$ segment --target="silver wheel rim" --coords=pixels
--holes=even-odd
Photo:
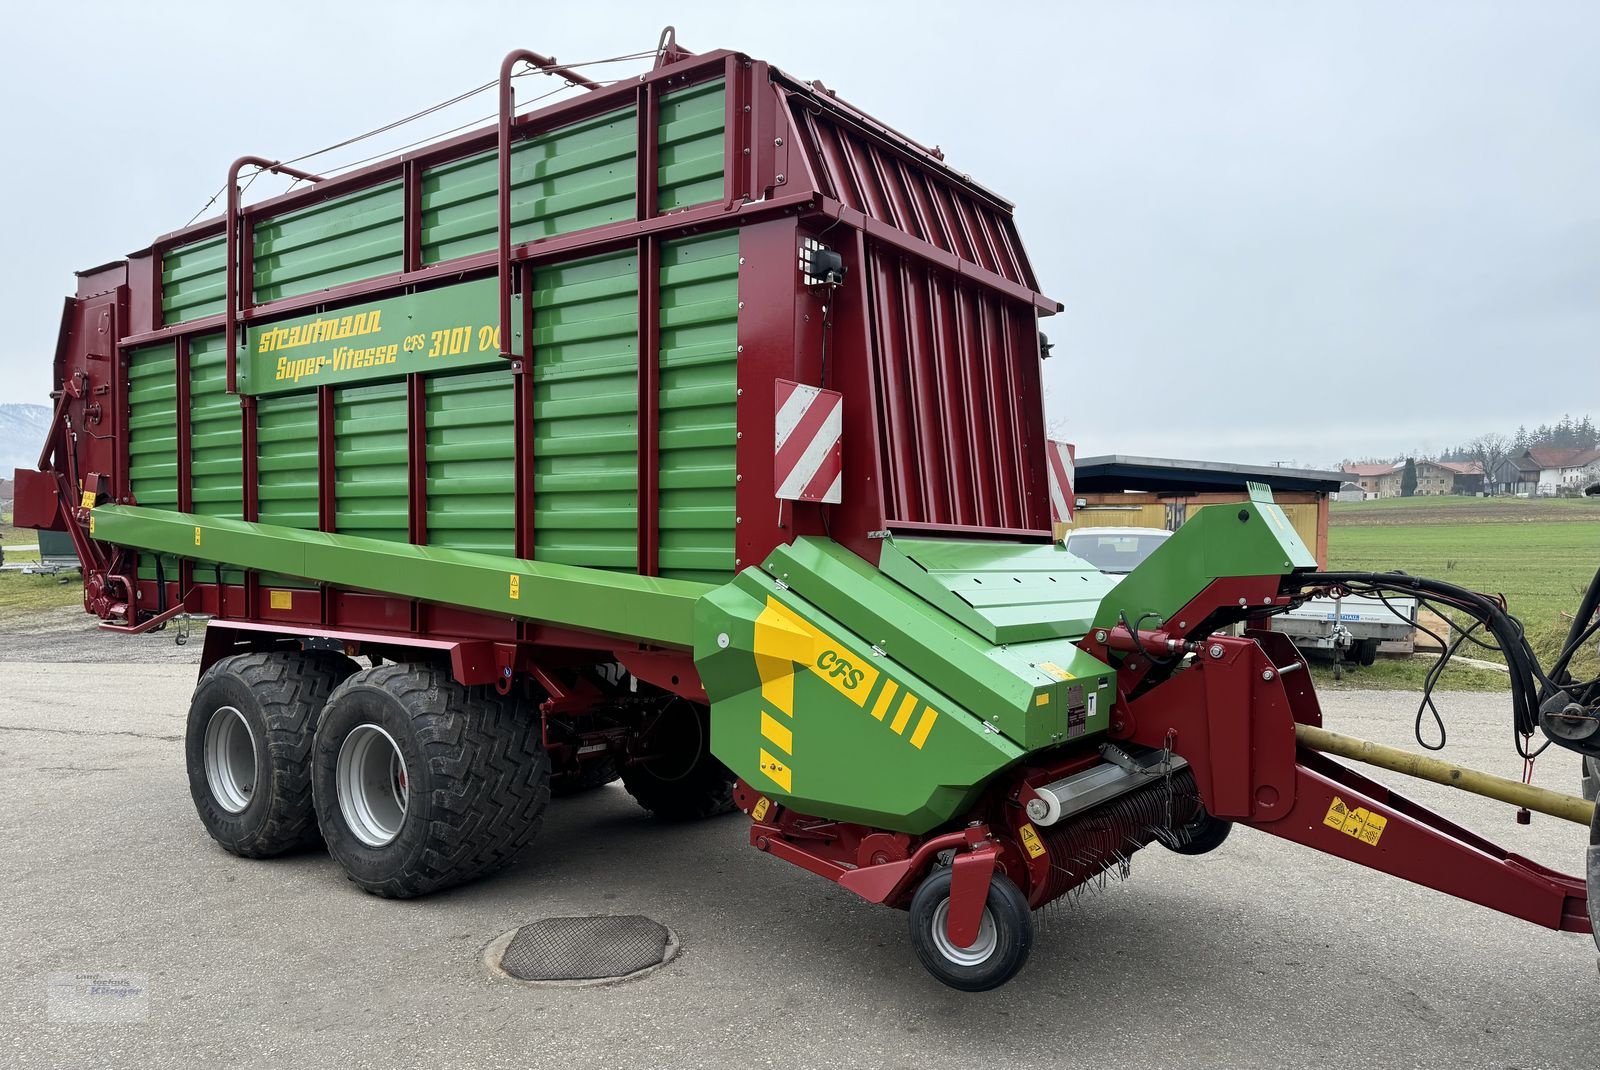
[[[250,805],[256,784],[257,762],[255,738],[239,710],[231,706],[223,706],[214,711],[207,723],[203,746],[203,763],[207,784],[213,799],[222,809],[230,813],[240,813]]]
[[[361,724],[349,733],[341,746],[337,762],[337,794],[341,812],[348,827],[361,842],[371,847],[384,847],[399,835],[407,812],[409,789],[404,760],[392,736],[376,724]]]
[[[994,953],[998,946],[998,933],[991,911],[986,907],[981,918],[979,932],[975,941],[970,947],[963,948],[956,945],[950,940],[947,930],[949,902],[947,898],[939,904],[933,915],[931,938],[934,945],[942,956],[952,963],[963,966],[975,966],[986,962]]]

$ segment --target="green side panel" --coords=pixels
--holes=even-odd
[[[780,585],[781,572],[801,580],[794,563],[773,556],[764,569],[749,569],[702,600],[696,611],[696,663],[712,703],[712,747],[717,756],[757,790],[806,813],[913,833],[928,832],[966,810],[988,779],[1024,756],[1024,748],[986,723],[995,716],[990,705],[974,710],[940,686],[928,670],[961,681],[928,647],[969,646],[969,674],[975,665],[1018,705],[1048,692],[1048,677],[1032,682],[1008,673],[1008,665],[984,659],[984,644],[858,559],[859,571],[838,556],[846,572],[793,586]],[[854,603],[869,603],[882,617],[925,619],[929,638],[919,647],[857,628],[818,605],[803,589],[820,592],[840,578],[848,581]],[[834,544],[812,539],[813,565],[834,559]]]
[[[638,329],[637,256],[632,252],[544,268],[536,272],[533,315],[535,559],[633,572],[637,567]]]
[[[226,360],[222,334],[218,333],[195,337],[190,344],[190,458],[192,510],[195,514],[236,519],[243,518],[243,422],[239,396],[226,393]],[[224,571],[222,578],[224,583],[243,583],[242,572]],[[215,574],[208,568],[199,568],[196,579],[213,582]]]
[[[727,582],[735,569],[736,428],[739,238],[737,231],[663,244],[661,255],[659,393],[659,561],[661,574],[711,583]]]
[[[1054,543],[1038,545],[922,539],[897,539],[883,543],[879,568],[992,643],[1008,644],[1063,637],[1080,638],[1089,631],[1099,603],[1116,581]]]
[[[524,242],[636,218],[636,110],[629,106],[516,144],[512,152],[512,240]],[[421,190],[423,260],[427,264],[495,249],[498,231],[498,188],[497,153],[490,152],[424,170]]]
[[[336,388],[334,394],[335,527],[339,533],[404,542],[409,540],[408,425],[407,391],[405,381],[367,386]]]
[[[169,250],[163,255],[161,294],[163,324],[174,324],[226,311],[226,238],[220,234],[215,237]]]
[[[505,367],[488,372],[431,376],[426,379],[426,464],[427,544],[511,557],[515,551],[515,485],[514,378]]]
[[[112,505],[94,509],[97,538],[119,545],[185,555],[203,553],[236,566],[456,606],[512,618],[539,621],[683,650],[692,646],[695,603],[712,589],[706,585],[435,547],[205,517],[176,512]]]
[[[129,431],[128,437],[129,481],[134,499],[139,505],[162,509],[178,508],[177,409],[176,360],[174,347],[171,343],[134,350],[129,354],[128,379]],[[146,555],[140,555],[139,579],[156,579],[155,563]],[[168,558],[162,563],[166,576],[175,580],[178,575],[176,558]]]
[[[660,105],[658,131],[658,211],[664,212],[720,200],[724,195],[725,83],[717,80],[664,95]]]
[[[263,221],[255,227],[253,251],[255,302],[264,303],[403,270],[403,190],[399,180]]]
[[[307,530],[318,529],[318,407],[315,393],[262,397],[257,401],[258,485],[259,520],[264,523]],[[297,578],[275,575],[262,576],[263,583],[278,586],[301,586]]]

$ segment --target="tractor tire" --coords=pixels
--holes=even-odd
[[[553,775],[551,781],[551,794],[553,798],[567,798],[597,789],[618,780],[619,774],[616,762],[609,757],[581,764],[576,770]]]
[[[352,881],[367,892],[387,898],[411,898],[474,880],[510,864],[538,833],[550,795],[549,763],[535,712],[518,698],[498,695],[492,688],[462,686],[445,669],[434,665],[396,663],[357,672],[333,694],[318,725],[311,767],[316,816],[329,851]]]
[[[733,798],[734,774],[710,752],[709,709],[676,699],[661,712],[658,730],[663,732],[667,743],[650,756],[624,768],[620,775],[625,788],[641,807],[661,821],[677,822],[703,819],[731,812],[735,807]]]
[[[976,992],[993,989],[1009,981],[1027,963],[1034,931],[1031,912],[1022,892],[997,867],[992,878],[977,940],[968,948],[958,948],[948,937],[946,928],[952,871],[951,867],[938,868],[922,882],[912,900],[909,912],[911,940],[919,961],[939,982],[961,991]]]
[[[1600,794],[1600,759],[1585,756],[1582,760],[1581,788],[1583,797],[1588,800],[1595,801]]]
[[[1178,829],[1170,841],[1166,836],[1158,837],[1158,842],[1179,854],[1193,856],[1206,854],[1220,847],[1231,832],[1234,822],[1216,818],[1202,811],[1199,817],[1189,824]]]
[[[241,857],[266,858],[317,843],[319,834],[312,801],[310,758],[317,722],[332,692],[357,666],[341,654],[322,651],[276,651],[233,655],[214,664],[204,673],[192,697],[186,728],[185,749],[190,790],[198,815],[209,834],[226,850]]]

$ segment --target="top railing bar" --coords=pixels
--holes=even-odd
[[[243,156],[234,161],[229,169],[226,186],[227,202],[225,222],[226,241],[224,335],[226,370],[226,389],[228,393],[237,393],[236,375],[237,371],[236,348],[239,262],[239,233],[240,193],[238,181],[241,170],[249,165],[261,170],[280,174],[313,184],[323,181],[322,176],[257,156]]]
[[[497,153],[498,175],[498,266],[500,354],[505,359],[517,359],[512,351],[511,234],[511,187],[512,135],[515,95],[512,83],[513,72],[518,63],[525,63],[592,91],[603,88],[599,84],[558,64],[555,59],[529,50],[514,50],[503,59],[499,73],[499,108]]]
[[[482,148],[495,149],[497,128],[493,122],[482,127],[376,161],[367,166],[325,179],[315,186],[303,186],[251,204],[252,215],[259,219],[277,215],[338,194],[363,189],[398,174],[400,164],[414,160],[428,165],[463,158]],[[722,59],[732,53],[725,49],[685,59],[689,71],[669,67],[653,70],[632,79],[603,86],[585,95],[559,100],[514,119],[514,129],[522,137],[531,123],[535,129],[560,125],[575,113],[580,118],[613,102],[629,102],[639,81],[652,81],[691,73],[713,78],[722,71]],[[162,234],[145,246],[127,254],[132,257],[158,252],[212,236],[223,231],[226,216],[220,215]]]

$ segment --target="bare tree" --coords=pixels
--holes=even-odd
[[[1481,466],[1483,473],[1483,486],[1485,494],[1493,494],[1496,483],[1496,471],[1510,455],[1512,444],[1506,436],[1496,433],[1488,433],[1479,436],[1471,441],[1467,447],[1471,455]]]

